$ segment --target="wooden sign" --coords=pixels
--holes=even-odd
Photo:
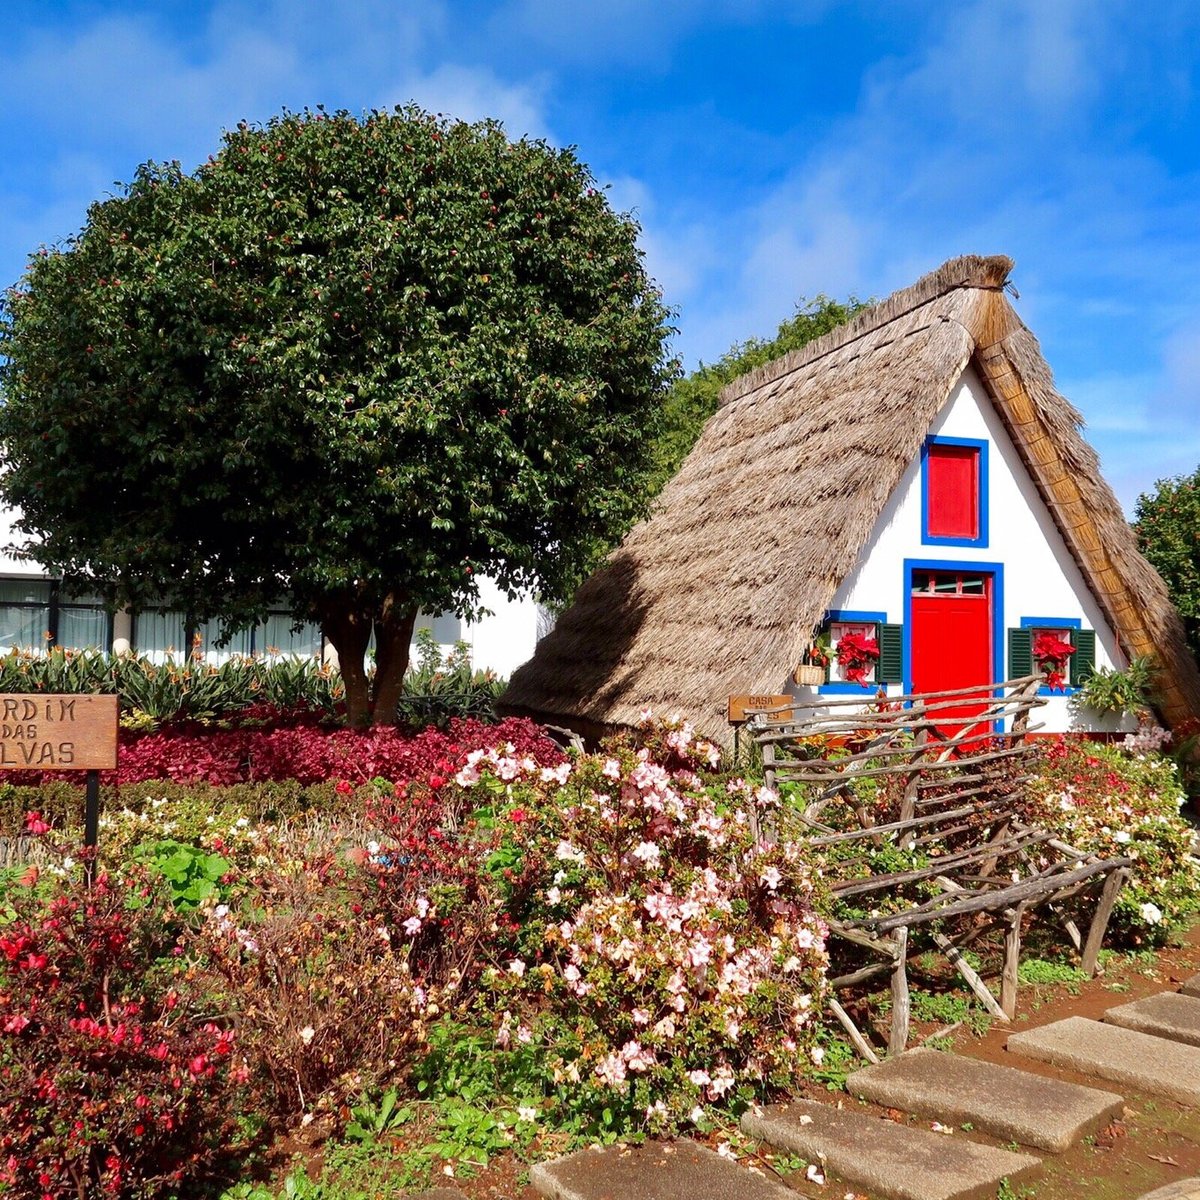
[[[0,694],[0,769],[95,771],[115,768],[117,760],[118,720],[118,697],[105,695]]]
[[[793,697],[786,695],[743,694],[728,696],[728,719],[730,723],[744,723],[747,719],[747,710],[754,710],[766,708],[773,708],[793,704]],[[780,713],[768,714],[765,719],[771,723],[784,723],[790,720],[790,710]]]

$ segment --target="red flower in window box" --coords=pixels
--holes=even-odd
[[[1033,640],[1032,655],[1039,669],[1046,677],[1048,686],[1053,689],[1064,689],[1066,680],[1065,669],[1070,658],[1076,651],[1076,647],[1064,639],[1055,631],[1043,631],[1037,633]]]
[[[844,678],[848,681],[863,685],[868,683],[867,675],[879,657],[879,647],[875,638],[849,632],[839,638],[836,646],[835,653]]]

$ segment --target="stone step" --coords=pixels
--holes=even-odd
[[[1142,1195],[1138,1200],[1200,1200],[1200,1178],[1193,1177],[1166,1185],[1151,1192]]]
[[[1005,1045],[1010,1051],[1093,1077],[1112,1081],[1142,1092],[1167,1097],[1187,1105],[1200,1106],[1200,1048],[1183,1045],[1144,1033],[1076,1016],[1009,1036]]]
[[[1193,997],[1200,997],[1200,972],[1190,978],[1181,986],[1180,991],[1182,995]]]
[[[638,1146],[617,1145],[601,1148],[591,1148],[530,1167],[530,1183],[546,1200],[796,1200],[797,1193],[776,1180],[739,1165],[693,1142],[682,1140],[678,1142],[651,1142]]]
[[[1164,992],[1108,1009],[1103,1018],[1104,1022],[1194,1046],[1200,1046],[1200,999],[1172,992]]]
[[[1013,1141],[1054,1153],[1061,1153],[1084,1136],[1100,1128],[1121,1111],[1124,1101],[1119,1095],[1032,1074],[1028,1072],[926,1048],[917,1048],[851,1074],[846,1081],[847,1092],[874,1103],[953,1125],[968,1124],[1002,1142]]]
[[[897,1124],[855,1110],[798,1100],[744,1113],[740,1124],[747,1134],[818,1163],[844,1183],[890,1200],[992,1200],[1002,1180],[1014,1181],[1029,1174],[1041,1164],[1037,1158],[971,1142],[960,1134],[947,1135]]]

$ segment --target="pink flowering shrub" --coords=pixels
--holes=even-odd
[[[714,775],[719,753],[686,727],[645,726],[645,746],[615,740],[600,752],[546,768],[505,748],[472,753],[455,781],[476,798],[477,812],[499,836],[485,865],[498,883],[501,898],[491,966],[481,978],[478,1011],[490,1018],[497,1046],[521,1054],[536,1051],[555,1102],[595,1128],[668,1130],[698,1116],[704,1103],[738,1106],[796,1082],[805,1074],[824,991],[826,928],[814,911],[814,881],[772,792]],[[759,837],[753,830],[778,822],[776,834]]]
[[[233,1031],[215,1015],[221,1009],[201,1000],[186,974],[175,970],[169,914],[145,880],[135,875],[119,881],[101,873],[88,891],[78,871],[50,885],[10,887],[6,894],[7,917],[0,929],[0,1196],[23,1197],[160,1195],[213,1174],[239,1146],[235,1119],[242,1106],[248,1074]]]

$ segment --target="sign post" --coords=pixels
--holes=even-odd
[[[99,770],[116,769],[119,707],[116,695],[34,694],[0,694],[0,770],[86,771],[84,845],[94,849],[98,841],[99,815]]]

